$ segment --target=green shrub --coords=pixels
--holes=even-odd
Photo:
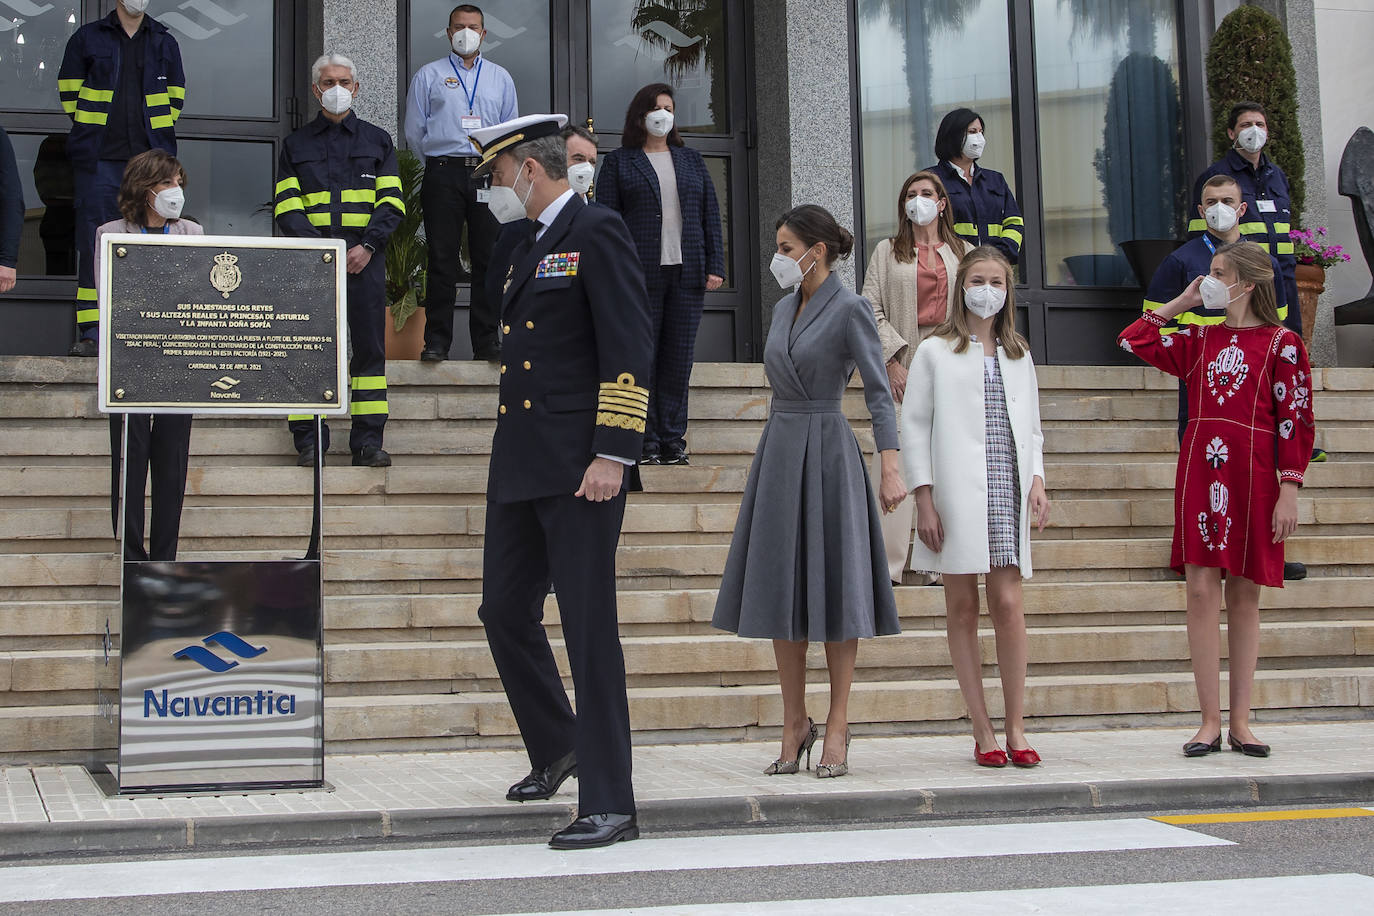
[[[1265,106],[1270,141],[1263,152],[1285,172],[1290,185],[1292,205],[1291,225],[1300,226],[1305,197],[1303,142],[1297,117],[1297,83],[1289,40],[1280,22],[1262,9],[1249,5],[1239,7],[1223,19],[1213,36],[1206,60],[1207,83],[1212,107],[1214,158],[1221,159],[1234,144],[1226,135],[1230,108],[1239,101],[1253,101]]]

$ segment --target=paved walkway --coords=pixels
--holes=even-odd
[[[1185,728],[1043,733],[1033,740],[1046,762],[1036,769],[985,769],[973,765],[970,737],[856,737],[851,749],[851,775],[820,781],[810,773],[769,778],[759,772],[777,754],[776,742],[644,746],[635,748],[635,781],[643,823],[663,829],[844,819],[1135,808],[1216,807],[1313,802],[1329,798],[1374,803],[1374,721],[1260,725],[1257,732],[1275,748],[1272,757],[1258,760],[1227,751],[1192,761],[1181,756],[1180,745],[1191,733]],[[325,774],[330,790],[248,793],[186,797],[108,797],[80,765],[0,768],[0,855],[42,851],[156,848],[439,834],[530,835],[563,825],[576,802],[576,782],[570,780],[553,800],[519,805],[503,801],[506,788],[529,770],[523,752],[472,750],[456,752],[329,757]]]

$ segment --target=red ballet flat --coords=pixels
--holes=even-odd
[[[1035,750],[1029,747],[1024,749],[1019,749],[1009,748],[1011,762],[1018,767],[1025,768],[1034,767],[1041,763],[1041,758]]]
[[[1008,762],[1007,754],[999,748],[993,750],[985,753],[979,750],[975,741],[974,759],[979,766],[998,768],[1005,767]]]

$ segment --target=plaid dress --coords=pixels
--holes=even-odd
[[[1021,499],[1015,443],[1007,410],[1005,392],[999,366],[995,357],[988,357],[984,364],[984,388],[986,459],[988,478],[988,528],[990,567],[1020,566],[1019,552]]]

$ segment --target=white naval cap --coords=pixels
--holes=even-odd
[[[482,162],[474,171],[474,176],[485,175],[497,157],[502,153],[519,144],[559,134],[568,122],[567,116],[562,114],[534,114],[520,117],[501,123],[472,130],[469,135],[482,154]]]

